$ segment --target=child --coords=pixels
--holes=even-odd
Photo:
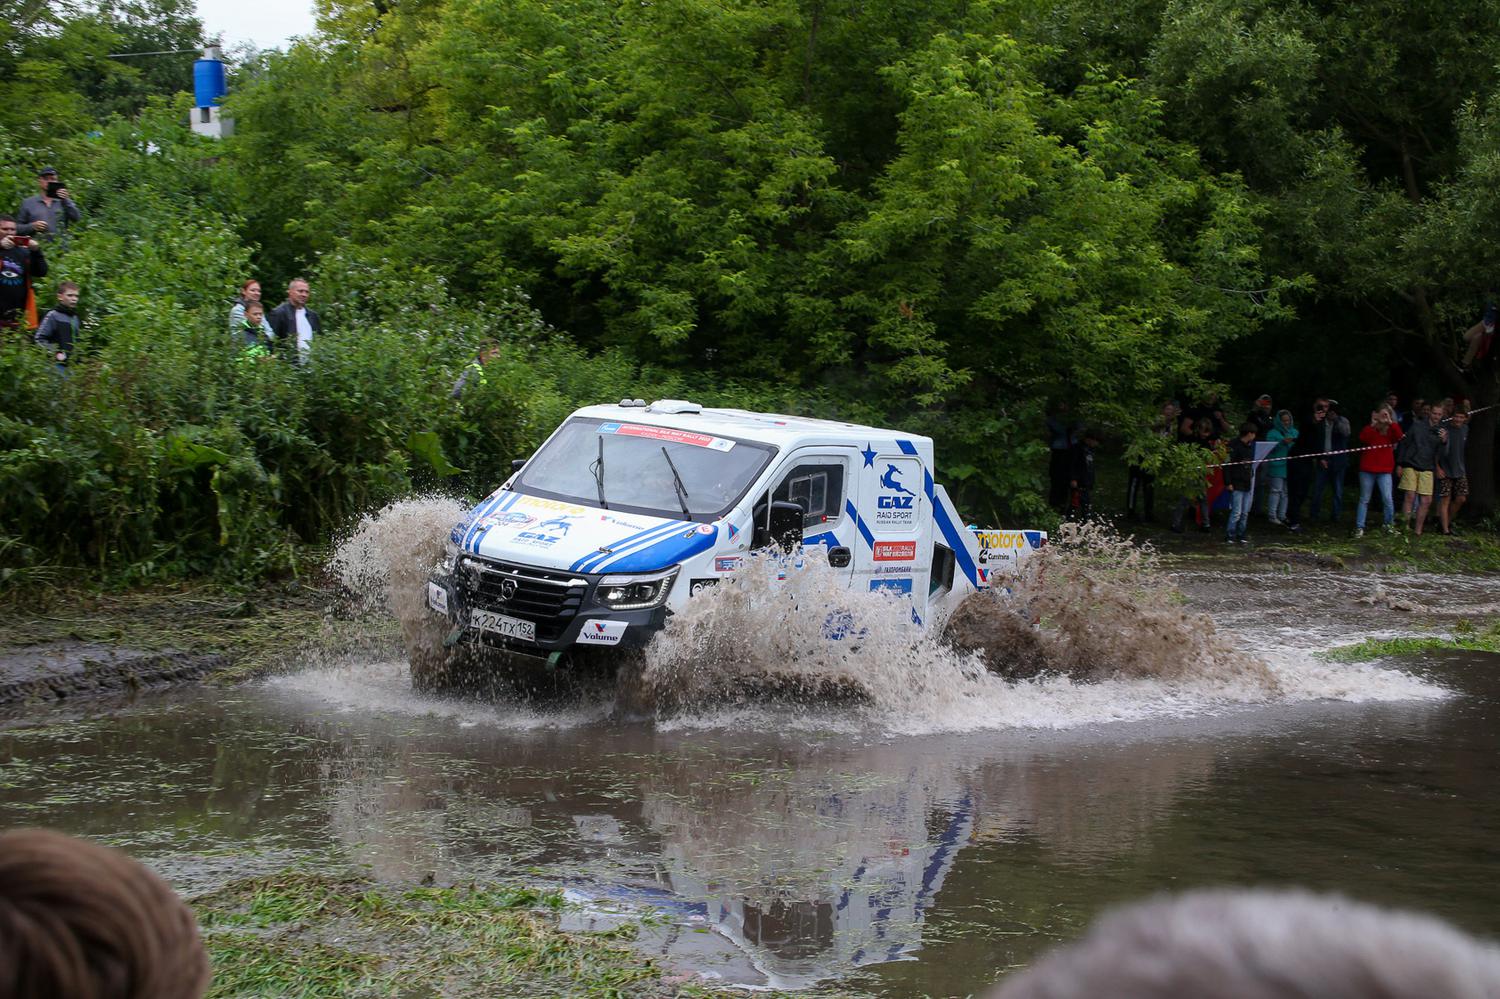
[[[52,351],[54,360],[60,371],[66,365],[72,353],[80,327],[77,311],[80,294],[80,285],[70,281],[62,281],[57,288],[57,306],[46,314],[34,335],[34,341]]]
[[[1243,545],[1248,544],[1247,534],[1248,519],[1253,496],[1255,442],[1259,430],[1255,422],[1247,421],[1239,428],[1239,436],[1229,443],[1228,464],[1224,469],[1225,487],[1230,493],[1231,505],[1225,543]]]
[[[1284,408],[1278,412],[1275,426],[1267,435],[1267,441],[1277,442],[1277,446],[1270,451],[1264,464],[1269,482],[1268,520],[1272,524],[1285,527],[1288,503],[1286,458],[1299,435],[1291,411]]]
[[[1468,411],[1466,406],[1455,407],[1449,422],[1448,437],[1441,466],[1445,475],[1441,483],[1441,497],[1439,501],[1439,514],[1441,534],[1453,536],[1452,523],[1466,501],[1468,493],[1465,453],[1468,431],[1467,427]]]
[[[237,339],[238,343],[250,352],[258,354],[266,353],[274,336],[264,321],[264,307],[259,301],[252,301],[245,304],[240,324],[231,331]]]

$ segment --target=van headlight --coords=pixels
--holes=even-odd
[[[665,602],[674,581],[680,570],[680,565],[663,572],[641,575],[610,575],[600,580],[597,591],[598,600],[605,606],[615,610],[634,610],[655,608]]]

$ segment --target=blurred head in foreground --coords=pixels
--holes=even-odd
[[[210,978],[209,962],[191,910],[158,875],[121,852],[46,830],[21,830],[0,834],[0,999],[39,997],[78,999],[196,999],[204,993]]]
[[[1381,909],[1334,896],[1321,896],[1302,891],[1241,891],[1213,890],[1148,901],[1104,914],[1080,941],[1055,950],[1030,967],[1006,979],[987,999],[1170,999],[1477,999],[1500,996],[1500,951],[1428,916]]]

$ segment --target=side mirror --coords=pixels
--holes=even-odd
[[[841,568],[848,567],[852,560],[852,551],[847,547],[837,546],[829,548],[827,554],[829,565],[835,568]]]
[[[512,473],[520,471],[525,465],[529,459],[514,459],[511,463]]]
[[[757,523],[751,547],[758,549],[768,547],[773,543],[789,551],[802,543],[805,512],[801,504],[787,501],[776,501],[771,504],[768,517],[756,516]]]

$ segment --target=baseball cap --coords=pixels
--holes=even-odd
[[[1255,401],[1259,402],[1262,400],[1271,400],[1272,396],[1268,393],[1263,393],[1256,397]]]
[[[50,175],[55,176],[59,173],[58,172],[55,167],[47,166],[39,170],[37,174],[38,177],[42,177]]]

